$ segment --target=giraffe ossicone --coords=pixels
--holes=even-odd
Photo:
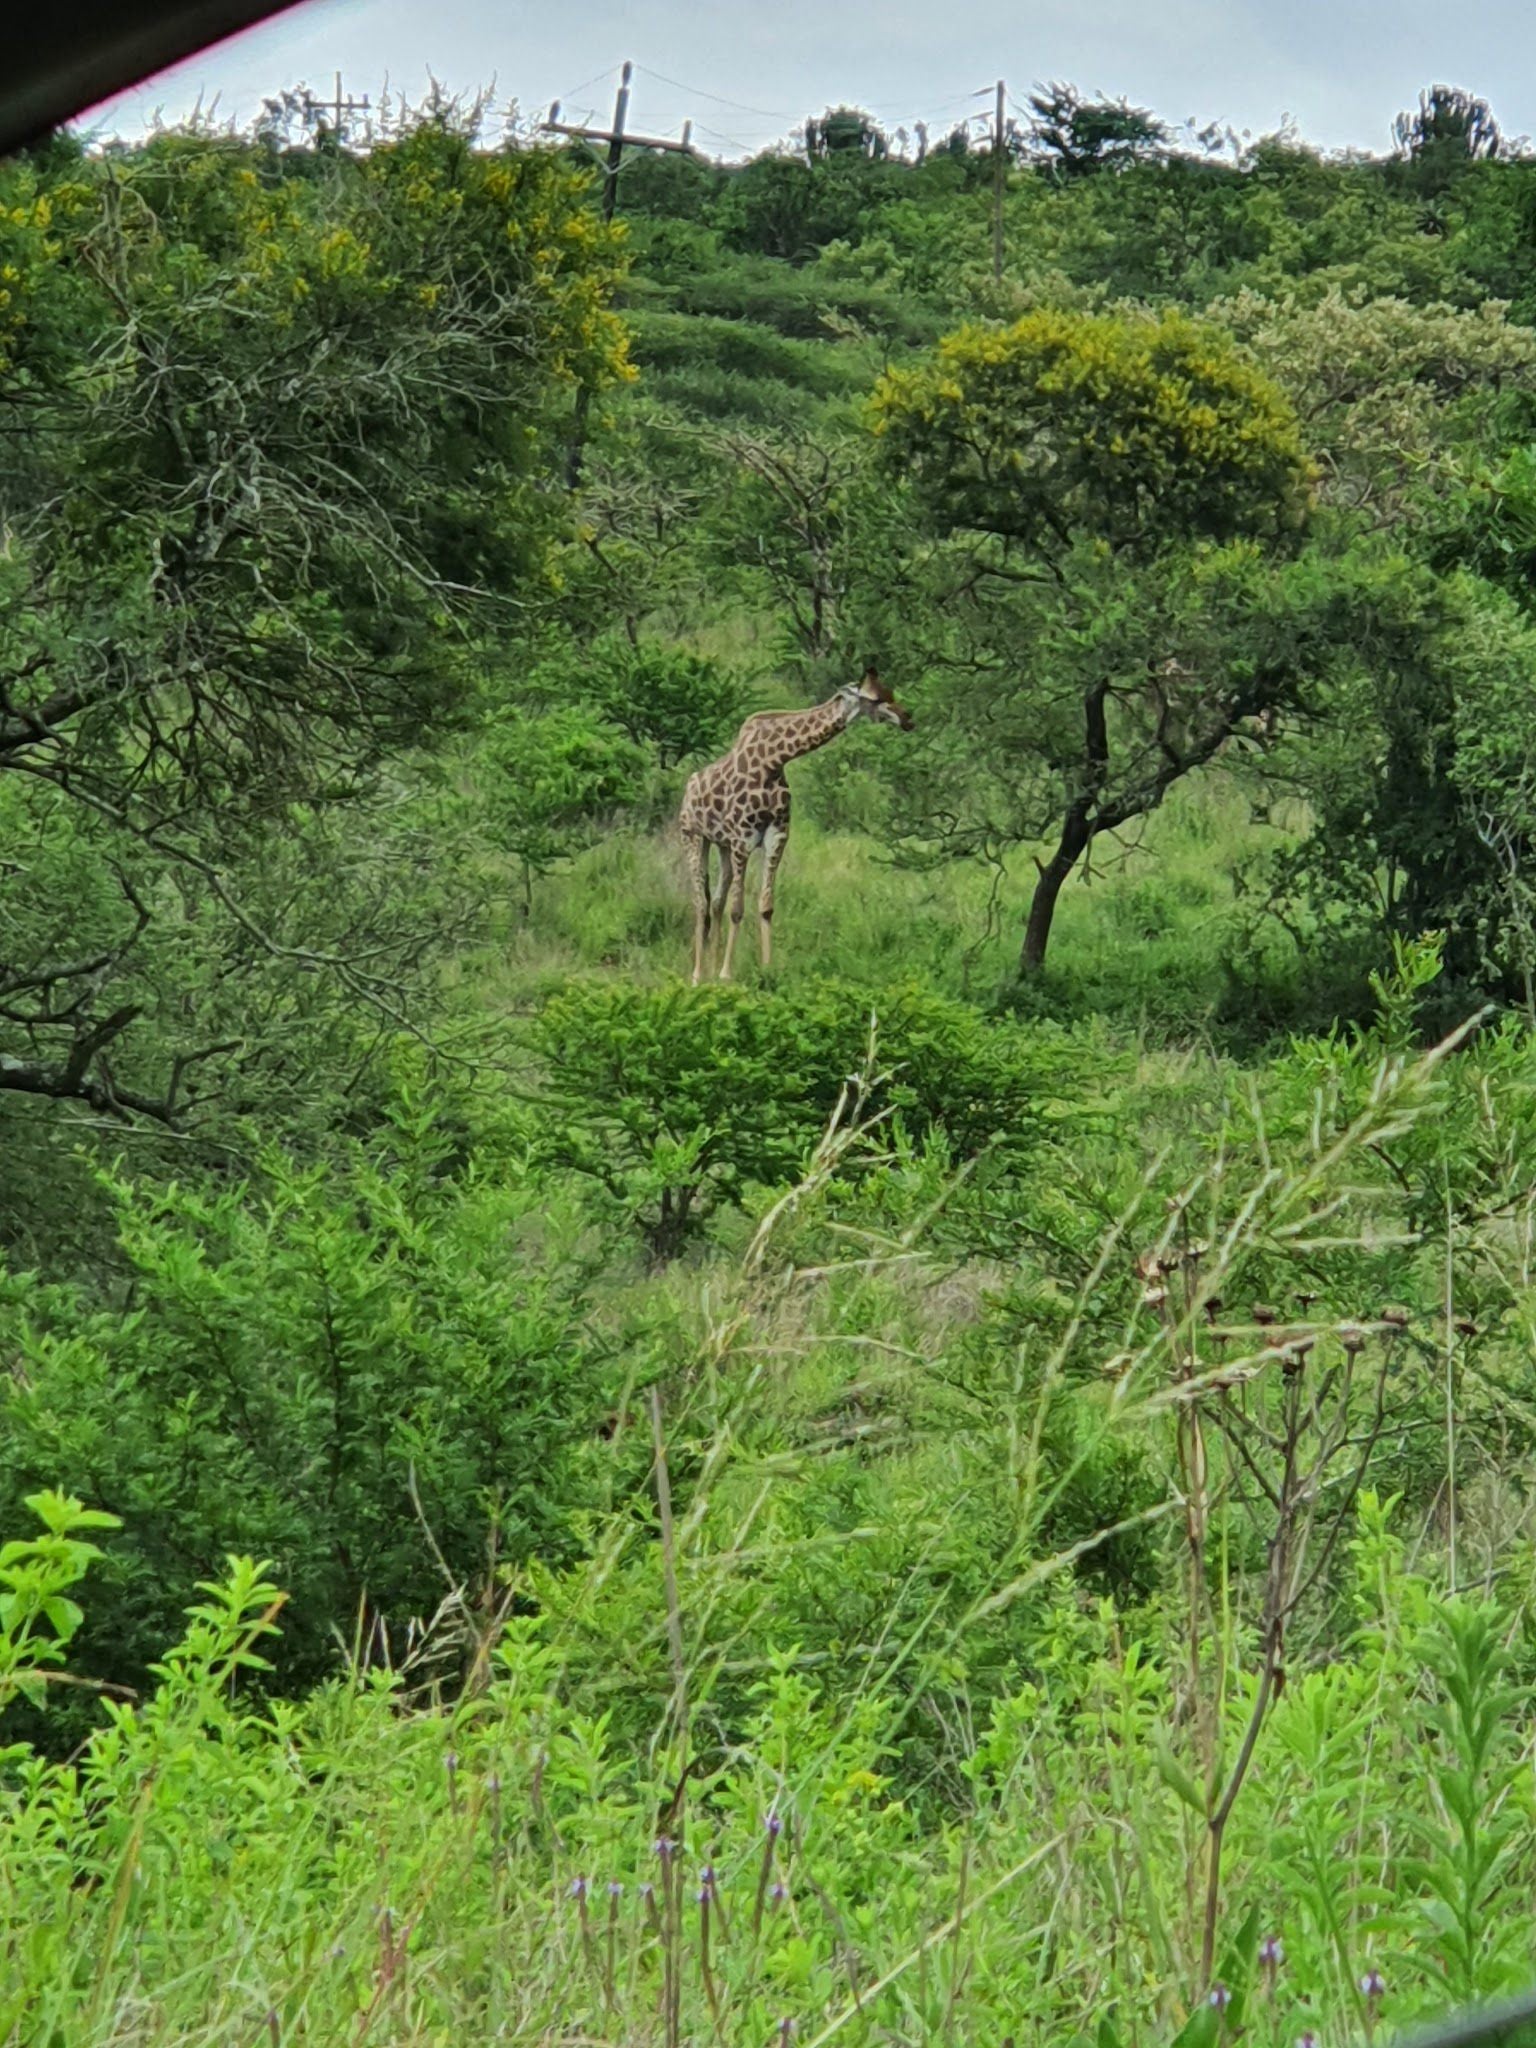
[[[736,939],[744,913],[746,870],[751,854],[760,847],[763,859],[759,905],[760,952],[764,967],[770,962],[775,877],[788,840],[792,800],[784,770],[789,762],[824,745],[861,718],[910,730],[912,715],[892,695],[871,663],[859,682],[842,686],[829,700],[805,710],[759,713],[745,722],[729,752],[688,779],[679,822],[687,856],[695,910],[693,982],[701,981],[712,927],[727,920],[719,974],[729,980]],[[721,875],[711,896],[710,849],[719,854]]]

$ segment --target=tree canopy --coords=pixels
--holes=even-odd
[[[131,156],[6,166],[0,208],[0,266],[7,279],[0,389],[11,451],[0,499],[8,542],[0,569],[0,806],[8,852],[32,885],[12,907],[0,971],[0,1088],[176,1121],[228,1063],[263,1056],[192,963],[247,963],[330,964],[360,998],[383,1001],[422,943],[409,914],[390,940],[355,902],[359,948],[296,936],[247,864],[276,822],[319,845],[326,810],[363,803],[388,757],[437,741],[472,703],[473,645],[541,589],[561,514],[542,487],[542,462],[573,386],[626,376],[625,336],[608,305],[619,270],[616,240],[590,210],[587,183],[548,152],[485,154],[449,116],[426,117],[365,155],[294,163],[260,145],[197,134],[164,136]],[[163,966],[180,954],[169,1042],[140,1046],[139,1020],[170,994],[143,966],[157,948]]]
[[[1120,549],[1148,551],[1175,535],[1225,540],[1245,533],[1276,538],[1299,531],[1307,511],[1309,473],[1298,425],[1283,395],[1218,333],[1171,314],[1155,320],[1039,312],[1001,330],[969,326],[944,339],[929,364],[886,373],[875,390],[872,424],[889,464],[907,473],[940,527],[990,533],[1048,557],[1086,536]]]

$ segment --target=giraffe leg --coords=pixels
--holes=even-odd
[[[692,981],[697,985],[702,978],[705,948],[709,933],[710,909],[707,844],[699,834],[687,833],[684,839],[694,905],[694,959]]]
[[[771,958],[771,923],[774,913],[774,888],[776,872],[787,845],[788,829],[770,824],[764,835],[764,858],[759,903],[759,926],[761,961],[765,968],[769,966]]]
[[[730,856],[725,843],[715,846],[719,856],[720,870],[718,886],[714,892],[713,909],[713,920],[715,925],[723,929],[730,886]]]
[[[730,884],[729,922],[726,927],[724,951],[720,974],[720,980],[729,980],[736,940],[744,914],[745,881],[749,847],[733,843],[728,849]]]

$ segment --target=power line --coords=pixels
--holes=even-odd
[[[997,118],[995,110],[973,105],[977,100],[995,97],[996,86],[954,95],[931,104],[923,113],[913,113],[893,102],[863,103],[864,111],[879,119],[887,131],[921,128],[932,131],[941,130],[947,121],[987,130],[995,143]],[[690,85],[636,62],[631,69],[679,91],[695,94],[712,103],[766,119],[794,121],[798,128],[799,118],[780,110],[760,109]],[[748,158],[763,146],[698,122],[690,124],[697,133]],[[612,76],[621,67],[613,66],[562,97],[567,102],[600,79]],[[1029,122],[1034,116],[1008,93],[1007,104],[1022,119]],[[597,116],[589,109],[576,126],[597,128]],[[552,116],[562,103],[557,101],[551,108]],[[974,110],[966,114],[958,110],[969,107]],[[606,130],[597,140],[608,139]]]
[[[724,134],[701,123],[694,123],[695,129],[699,134],[708,136],[718,142],[723,142],[749,156],[753,153],[754,145],[742,142],[739,138]]]
[[[650,77],[695,97],[699,97],[738,111],[744,111],[764,118],[778,120],[792,120],[798,117],[783,110],[769,110],[741,103],[673,79],[643,64],[636,64],[635,68]]]
[[[573,101],[579,93],[583,92],[591,86],[612,77],[621,67],[615,64],[558,96],[557,103],[567,103]]]

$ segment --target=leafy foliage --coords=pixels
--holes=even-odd
[[[194,985],[182,980],[172,1046],[151,1043],[122,1071],[149,997],[140,971],[156,936],[175,949],[180,921],[212,929],[227,961],[284,954],[288,935],[266,930],[243,869],[263,834],[366,795],[384,760],[461,720],[468,690],[462,635],[539,581],[553,531],[536,472],[572,378],[609,381],[626,371],[622,333],[606,303],[618,270],[614,239],[588,211],[584,185],[545,153],[488,156],[444,113],[357,159],[337,157],[297,177],[248,143],[196,134],[162,136],[126,161],[7,166],[2,206],[23,343],[2,367],[16,453],[6,477],[0,781],[14,859],[69,880],[55,893],[29,892],[1,978],[4,1088],[177,1123],[188,1061],[214,1078],[232,1050]],[[351,992],[373,998],[409,979],[415,938],[368,932],[365,920]]]
[[[503,720],[489,733],[479,760],[492,788],[488,809],[492,839],[517,859],[524,877],[524,912],[530,907],[531,880],[588,843],[614,814],[638,800],[645,757],[601,718],[579,704],[530,715],[525,711]]]
[[[718,661],[655,641],[636,643],[608,634],[585,645],[559,648],[538,664],[520,686],[520,693],[535,704],[585,707],[603,719],[664,770],[723,751],[733,737],[747,709],[740,686]]]
[[[807,1168],[818,1137],[840,1116],[894,1115],[913,1139],[941,1132],[963,1157],[995,1142],[1016,1165],[1026,1159],[1042,1132],[1062,1055],[1049,1036],[982,1022],[974,1013],[915,988],[877,992],[831,983],[769,999],[727,986],[646,988],[575,984],[552,999],[538,1017],[529,1042],[548,1067],[540,1156],[599,1184],[621,1215],[634,1218],[654,1255],[671,1257],[723,1206],[743,1204],[751,1188],[771,1188]]]
[[[0,566],[0,1521],[0,2034],[29,2041],[1018,2039],[1276,2048],[1378,2035],[1520,1983],[1536,1821],[1521,1725],[1532,1682],[1536,1118],[1531,421],[1536,175],[1474,99],[1431,93],[1396,157],[1325,159],[1289,132],[1254,142],[1052,86],[999,154],[836,109],[746,166],[629,152],[610,231],[582,152],[480,142],[472,112],[388,113],[357,151],[280,99],[254,139],[195,132],[95,151],[61,137],[0,169],[0,398],[9,427]],[[917,719],[902,751],[847,736],[790,766],[797,816],[772,973],[691,989],[674,817],[687,766],[721,751],[748,711],[822,698],[873,658]],[[1028,893],[1027,981],[1010,974],[1012,905]]]
[[[216,1573],[227,1546],[244,1543],[277,1561],[291,1593],[279,1675],[288,1686],[313,1681],[331,1665],[337,1627],[378,1648],[462,1587],[484,1586],[498,1559],[561,1553],[580,1494],[577,1448],[601,1400],[602,1364],[581,1324],[580,1282],[557,1263],[540,1278],[498,1255],[524,1225],[538,1197],[484,1179],[442,1177],[453,1144],[431,1105],[401,1109],[372,1156],[356,1150],[344,1169],[299,1168],[270,1156],[261,1188],[113,1190],[127,1303],[95,1306],[84,1293],[19,1274],[4,1280],[0,1315],[17,1369],[5,1392],[6,1496],[12,1514],[44,1476],[65,1469],[122,1523],[125,1532],[81,1647],[100,1676],[134,1680],[155,1650],[191,1579]]]
[[[1146,109],[1131,107],[1127,102],[1087,99],[1073,86],[1058,82],[1030,95],[1029,104],[1034,118],[1030,133],[1031,144],[1042,155],[1051,174],[1062,179],[1086,176],[1104,170],[1115,170],[1157,152],[1167,140],[1167,128]]]
[[[875,392],[873,424],[891,464],[912,474],[942,528],[969,528],[1019,542],[1036,553],[1056,554],[1078,534],[1099,537],[1119,548],[1152,546],[1172,534],[1228,539],[1247,533],[1285,535],[1301,525],[1306,503],[1306,465],[1296,423],[1282,397],[1217,336],[1173,315],[1154,322],[1037,312],[1005,330],[964,329],[942,342],[933,363],[919,370],[889,372]]]

